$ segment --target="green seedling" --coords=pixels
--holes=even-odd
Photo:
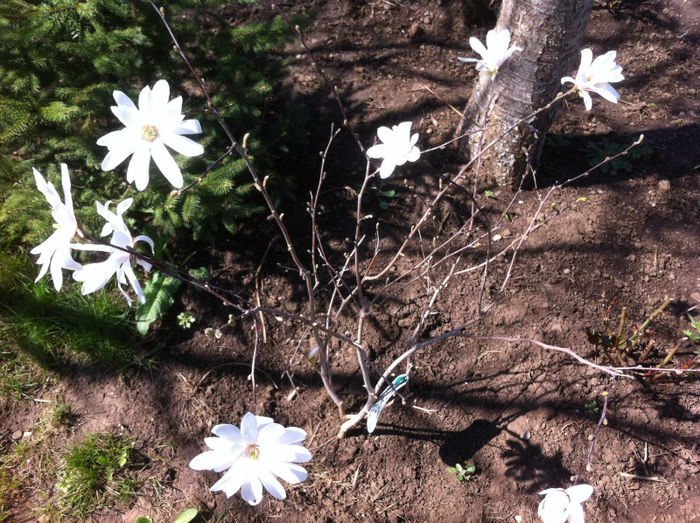
[[[470,481],[475,478],[476,472],[476,465],[472,464],[467,464],[463,467],[461,464],[457,463],[454,467],[448,467],[448,471],[456,476],[457,480],[463,483]]]
[[[691,326],[694,330],[682,330],[683,334],[691,340],[696,343],[700,343],[700,315],[696,318],[689,314],[688,313],[688,318],[690,322]]]
[[[177,316],[178,324],[182,329],[188,329],[192,326],[196,319],[191,313],[187,312],[182,312]]]
[[[584,406],[585,409],[595,412],[599,412],[600,408],[597,403],[597,400],[593,399],[590,403],[586,403]]]

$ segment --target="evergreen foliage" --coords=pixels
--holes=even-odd
[[[206,146],[203,158],[178,158],[187,185],[198,177],[228,146],[213,117],[206,112],[206,103],[153,9],[143,0],[0,0],[0,230],[0,243],[25,242],[34,246],[50,229],[50,213],[34,185],[30,167],[36,167],[57,185],[59,161],[68,163],[73,183],[76,212],[82,207],[94,208],[94,200],[136,198],[130,216],[148,224],[146,234],[170,237],[181,227],[190,228],[195,238],[211,238],[223,228],[235,233],[242,220],[262,209],[240,159],[228,157],[202,183],[178,197],[170,194],[172,188],[153,167],[149,189],[141,194],[124,182],[127,161],[112,172],[102,172],[99,167],[107,149],[96,145],[97,138],[121,126],[108,109],[113,103],[112,90],[119,89],[136,101],[140,89],[164,77],[170,83],[172,96],[182,95],[189,116],[201,122],[204,134],[193,137]],[[238,137],[250,132],[248,147],[260,171],[275,181],[271,147],[278,156],[302,138],[303,120],[302,112],[275,102],[272,88],[282,71],[282,61],[271,52],[289,39],[289,27],[278,18],[240,28],[230,26],[229,21],[243,5],[225,0],[174,0],[167,3],[166,14],[188,57],[204,78],[221,113]]]

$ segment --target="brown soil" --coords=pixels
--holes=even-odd
[[[252,407],[249,373],[252,335],[247,324],[228,330],[218,342],[203,336],[204,327],[225,325],[228,312],[199,293],[185,290],[182,303],[155,335],[168,345],[155,371],[123,378],[91,371],[63,380],[43,398],[61,394],[82,420],[59,447],[85,433],[125,426],[151,464],[141,475],[161,482],[160,493],[147,481],[133,508],[96,516],[95,521],[131,521],[143,514],[164,522],[191,505],[225,521],[280,519],[292,521],[534,521],[542,488],[571,485],[571,477],[581,472],[608,387],[608,424],[600,429],[589,470],[581,478],[596,488],[585,508],[589,521],[700,521],[699,382],[691,377],[619,379],[611,386],[611,378],[564,355],[523,344],[453,338],[431,345],[414,357],[409,404],[386,407],[375,433],[369,437],[361,425],[338,441],[339,416],[303,352],[308,349],[308,331],[300,326],[268,327],[269,340],[261,348],[258,369],[258,413],[306,430],[314,458],[308,465],[309,481],[287,489],[289,500],[280,503],[267,495],[259,507],[207,491],[219,474],[195,472],[187,467],[215,423],[235,423]],[[585,40],[595,54],[616,48],[626,79],[619,87],[623,99],[616,107],[594,97],[594,110],[587,114],[580,100],[570,99],[559,113],[551,133],[560,135],[548,149],[540,180],[542,188],[586,170],[586,145],[606,140],[628,145],[642,132],[653,151],[615,174],[595,173],[577,184],[556,191],[551,201],[561,213],[534,233],[522,246],[507,290],[471,332],[482,335],[523,336],[566,347],[591,360],[609,363],[587,340],[586,329],[602,330],[605,310],[613,299],[613,325],[624,305],[630,326],[639,325],[669,296],[675,301],[653,325],[656,347],[646,363],[657,365],[689,326],[684,312],[700,302],[698,147],[698,48],[700,8],[689,0],[624,0],[616,14],[596,5]],[[306,37],[319,63],[338,88],[351,125],[367,145],[378,126],[413,120],[423,150],[452,136],[462,111],[477,73],[455,57],[473,55],[466,42],[471,34],[482,37],[494,21],[487,11],[470,10],[470,2],[314,0],[318,16]],[[440,175],[458,171],[450,151],[424,155],[419,163],[400,169],[383,187],[398,190],[386,211],[371,201],[368,205],[381,216],[386,251],[414,211],[413,192],[430,193]],[[425,297],[424,282],[406,288],[389,303],[370,330],[367,346],[381,368],[397,356]],[[337,217],[352,204],[341,188],[360,179],[364,166],[350,139],[340,137],[330,156],[325,228],[330,245],[340,250],[353,222]],[[231,241],[210,262],[217,283],[253,296],[254,276],[266,245],[254,233]],[[289,48],[292,95],[319,109],[317,150],[324,146],[332,122],[341,122],[337,108],[299,44]],[[433,337],[472,317],[478,297],[479,275],[449,286],[421,337]],[[260,282],[263,300],[304,312],[300,283],[277,267],[289,264],[276,244],[262,268]],[[361,383],[353,349],[334,345],[332,355],[336,384],[350,412],[362,405]],[[523,191],[498,231],[497,248],[525,229],[543,191]],[[41,403],[28,402],[15,409],[6,421],[8,433],[29,430],[42,414]],[[473,480],[461,483],[446,468],[465,461],[476,464],[478,472]],[[494,299],[508,265],[501,259],[492,266],[486,291]],[[495,199],[481,196],[495,223],[510,196],[494,187]],[[698,347],[684,341],[669,365],[691,364]],[[191,331],[177,330],[174,316],[186,307],[199,320]],[[11,513],[16,521],[31,520],[32,499],[20,499]],[[444,227],[451,227],[462,202],[441,210]],[[267,11],[255,7],[252,16],[267,16]],[[284,374],[289,369],[298,393]]]

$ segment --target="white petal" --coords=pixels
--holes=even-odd
[[[481,56],[485,58],[488,53],[487,50],[478,38],[474,37],[470,37],[469,43],[473,50]]]
[[[151,252],[154,253],[154,243],[152,239],[148,236],[146,235],[137,235],[133,240],[133,244],[134,246],[137,242],[142,241],[146,242],[150,247],[151,248]]]
[[[409,153],[406,157],[407,161],[414,162],[418,160],[420,156],[420,150],[416,147],[412,147]]]
[[[186,137],[172,133],[161,137],[164,143],[179,153],[189,157],[197,156],[203,154],[204,150],[202,145]]]
[[[102,170],[107,171],[112,170],[120,164],[130,155],[134,152],[133,144],[125,143],[123,147],[111,148],[103,160],[101,166]]]
[[[278,480],[271,474],[267,471],[263,469],[259,473],[259,478],[262,484],[267,491],[274,497],[281,500],[286,498],[286,494],[285,490]]]
[[[589,70],[592,63],[592,53],[591,49],[587,48],[581,51],[581,61],[579,70]]]
[[[151,94],[151,90],[149,86],[145,86],[141,91],[139,95],[138,103],[139,111],[142,112],[147,113],[150,109]]]
[[[168,82],[162,78],[161,80],[157,81],[152,90],[150,100],[150,109],[156,111],[164,110],[168,103],[169,96],[170,92]]]
[[[111,149],[118,148],[124,141],[128,137],[128,133],[125,132],[124,129],[119,129],[121,130],[113,131],[99,138],[96,143],[101,146],[105,146]]]
[[[394,134],[391,128],[384,126],[380,126],[377,130],[377,135],[380,141],[386,144],[392,142]]]
[[[222,490],[226,493],[227,497],[230,497],[236,493],[240,489],[243,482],[247,481],[247,470],[244,465],[244,470],[237,468],[232,468],[209,489],[212,491],[217,491]]]
[[[120,217],[129,209],[133,202],[133,198],[127,198],[117,204],[116,209],[116,215]]]
[[[120,91],[116,90],[113,93],[114,99],[119,106],[123,106],[132,108],[136,109],[136,107],[131,99],[124,93]]]
[[[456,57],[459,58],[457,59],[463,62],[477,62],[480,60],[473,58]]]
[[[285,435],[285,430],[283,426],[279,424],[275,423],[271,423],[266,425],[258,430],[258,443],[263,444],[277,444],[278,440]]]
[[[569,507],[569,514],[567,520],[568,523],[585,523],[584,510],[580,504],[572,503]]]
[[[120,121],[123,125],[127,127],[131,126],[138,125],[140,118],[139,112],[136,108],[132,107],[123,106],[111,106],[110,108],[113,113]]]
[[[225,438],[232,441],[237,443],[241,441],[241,434],[239,428],[233,425],[229,424],[220,424],[212,427],[212,433],[220,437]]]
[[[168,102],[166,97],[166,108],[165,108],[168,113],[179,116],[182,111],[182,98],[183,97],[179,96]]]
[[[307,433],[303,430],[299,428],[295,427],[289,427],[285,428],[284,435],[278,439],[280,443],[289,444],[297,443],[303,441],[307,437]]]
[[[122,266],[123,273],[127,278],[131,286],[134,290],[137,296],[138,300],[142,304],[146,302],[145,296],[143,290],[136,277],[131,267],[127,261]]]
[[[385,159],[382,163],[380,170],[380,178],[384,179],[390,176],[393,172],[396,166],[396,162],[389,159]]]
[[[275,463],[266,464],[267,468],[278,477],[291,484],[295,484],[307,480],[308,475],[305,469],[299,465],[292,463],[275,462]]]
[[[249,412],[244,415],[241,421],[241,437],[244,442],[248,444],[253,444],[257,443],[258,433],[258,424],[255,415]]]
[[[65,163],[61,163],[60,165],[62,177],[62,186],[64,194],[64,200],[66,208],[68,209],[71,216],[73,215],[73,205],[71,191],[71,183],[67,165]]]
[[[576,83],[574,79],[575,78],[569,77],[571,76],[568,76],[561,78],[561,84],[570,83],[574,84]]]
[[[617,102],[620,97],[619,93],[609,84],[605,83],[607,84],[598,85],[592,90],[605,99],[613,103],[617,103]]]
[[[580,94],[584,101],[584,104],[587,111],[590,111],[592,107],[592,100],[589,94],[585,91],[580,91]]]
[[[312,459],[311,453],[304,447],[298,444],[292,444],[290,445],[268,446],[264,447],[264,453],[266,457],[266,462],[278,461],[285,462],[306,462]]]
[[[221,471],[231,467],[236,459],[214,451],[206,451],[194,457],[189,463],[189,467],[195,470],[212,470],[220,473]]]
[[[366,153],[368,157],[376,159],[386,157],[388,147],[384,144],[378,144],[369,148]]]
[[[114,253],[106,261],[84,265],[82,269],[73,272],[73,278],[77,281],[82,282],[81,291],[83,295],[89,294],[103,288],[116,272],[118,266],[116,262],[116,257]]]
[[[176,128],[174,132],[181,135],[198,134],[202,132],[201,127],[198,121],[193,119],[189,119],[181,122],[181,124]]]
[[[566,493],[570,497],[572,502],[580,504],[586,501],[592,494],[594,490],[592,486],[587,484],[579,484],[566,489]]]
[[[248,502],[249,504],[254,506],[259,504],[262,499],[262,485],[258,477],[251,477],[248,481],[244,482],[241,487],[241,494],[244,500]]]
[[[179,188],[183,187],[183,180],[181,172],[178,166],[163,144],[159,139],[152,143],[151,151],[151,155],[159,169],[164,176],[174,187]]]
[[[127,171],[127,182],[130,183],[135,182],[136,189],[140,191],[145,190],[149,182],[149,172],[151,152],[145,144],[141,144],[136,149],[129,163]]]

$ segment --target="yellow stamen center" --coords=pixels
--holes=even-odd
[[[259,447],[253,444],[251,444],[246,448],[245,453],[249,458],[253,460],[257,460],[259,456],[260,452],[260,451]]]
[[[145,141],[152,142],[158,137],[158,131],[156,127],[151,125],[144,125],[142,133],[142,137]]]

